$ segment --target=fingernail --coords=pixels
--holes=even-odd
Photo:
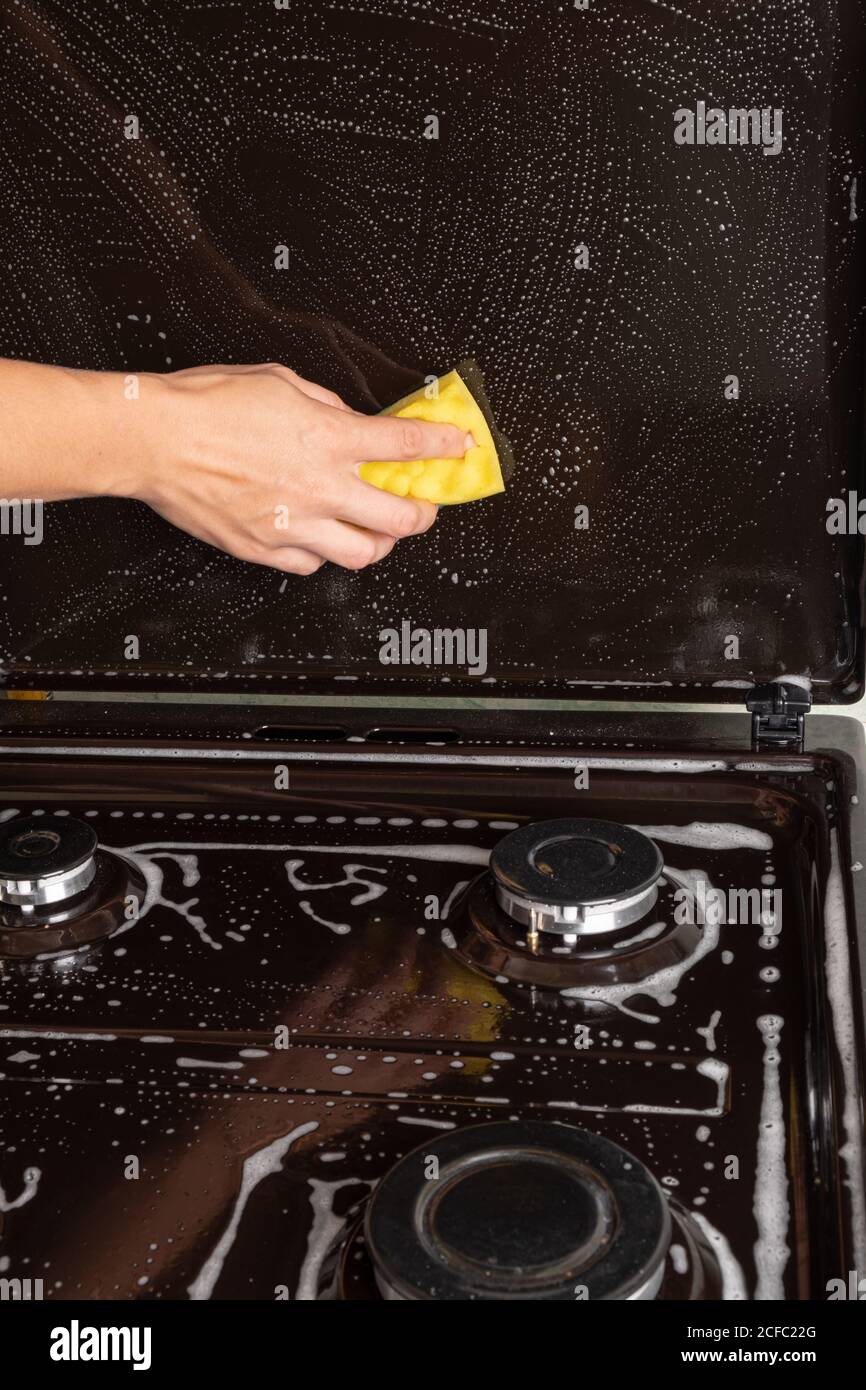
[[[471,433],[467,433],[464,442],[464,448],[466,452],[476,447],[475,441],[473,436]]]

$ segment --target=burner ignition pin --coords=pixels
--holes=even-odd
[[[529,930],[527,934],[527,943],[531,952],[537,952],[539,945],[539,933],[543,926],[543,914],[535,909],[530,909],[530,923]]]

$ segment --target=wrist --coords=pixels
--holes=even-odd
[[[166,377],[153,372],[75,373],[86,395],[91,422],[89,436],[93,441],[91,464],[80,495],[124,497],[144,500],[155,491],[157,477],[165,465],[166,441],[174,437],[170,417],[172,394]]]

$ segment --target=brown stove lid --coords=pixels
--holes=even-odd
[[[604,17],[538,0],[471,0],[434,25],[397,0],[371,14],[328,8],[256,14],[193,10],[167,24],[158,3],[133,16],[113,10],[85,30],[59,12],[36,25],[10,23],[11,72],[0,96],[0,202],[7,275],[0,286],[0,352],[82,367],[155,372],[211,361],[281,360],[372,411],[468,356],[478,361],[497,422],[513,443],[518,466],[504,496],[442,512],[434,529],[368,571],[295,578],[233,560],[174,530],[141,504],[88,500],[47,508],[41,545],[9,533],[0,541],[0,657],[10,686],[276,691],[738,701],[758,682],[799,676],[819,701],[853,701],[862,690],[862,537],[857,533],[863,415],[863,263],[864,52],[855,0],[839,0],[784,27],[762,6],[735,15],[715,5],[685,34],[677,10],[658,6],[636,26],[630,6],[608,6]],[[709,103],[769,112],[781,147],[675,141],[676,113]],[[106,133],[123,119],[113,94],[134,89],[145,118],[138,144]],[[440,631],[458,634],[450,663],[424,659]],[[844,503],[841,535],[828,530],[830,498]],[[274,271],[274,244],[289,245],[289,271]],[[250,81],[226,81],[225,53]]]

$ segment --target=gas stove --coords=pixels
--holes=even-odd
[[[345,741],[270,744],[227,718],[220,743],[206,745],[176,719],[168,745],[78,740],[72,711],[96,725],[85,706],[21,711],[52,733],[39,747],[6,728],[0,868],[2,969],[4,1268],[43,1280],[44,1297],[69,1299],[610,1300],[820,1299],[863,1258],[862,1021],[849,840],[855,771],[848,755],[721,747],[749,734],[747,719],[723,716],[700,750],[566,749],[559,739],[574,717],[548,715],[548,743],[464,744],[367,744],[360,730]],[[663,741],[670,718],[634,716],[623,736]],[[855,737],[854,721],[815,718],[815,724]],[[275,789],[275,769],[288,768],[288,788]]]
[[[517,463],[503,495],[441,510],[435,526],[360,573],[327,567],[305,579],[241,562],[177,530],[142,504],[104,497],[46,507],[38,545],[6,507],[0,547],[0,678],[13,699],[0,705],[0,1289],[37,1285],[44,1300],[195,1301],[572,1301],[702,1305],[847,1298],[866,1288],[863,1096],[866,752],[861,724],[835,713],[864,694],[864,216],[866,54],[860,0],[567,4],[559,0],[378,0],[356,5],[1,3],[8,68],[0,95],[1,353],[133,377],[217,362],[282,362],[372,413],[471,357]],[[394,635],[457,634],[441,664]],[[720,128],[764,130],[773,143],[710,142]]]

